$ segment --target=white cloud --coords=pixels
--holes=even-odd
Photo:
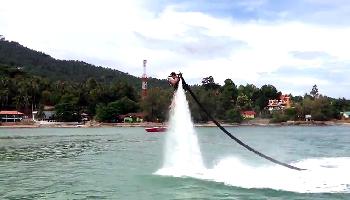
[[[164,78],[172,71],[182,71],[188,80],[197,80],[199,84],[201,78],[211,75],[221,84],[226,78],[230,78],[237,84],[253,83],[259,85],[268,83],[269,79],[279,90],[288,91],[304,86],[307,93],[314,81],[334,87],[338,84],[346,85],[350,83],[340,83],[329,78],[320,77],[316,78],[301,74],[292,78],[285,74],[280,74],[281,78],[268,75],[282,68],[311,68],[316,73],[329,62],[346,63],[350,52],[349,27],[331,27],[314,25],[296,21],[272,22],[262,21],[240,21],[230,18],[220,18],[201,12],[178,11],[176,6],[168,6],[159,13],[154,13],[136,0],[119,2],[108,0],[97,1],[89,0],[61,1],[34,0],[30,1],[22,0],[1,1],[0,16],[0,31],[6,38],[17,41],[31,48],[49,53],[53,56],[62,59],[80,59],[99,65],[116,68],[120,70],[137,76],[142,74],[142,59],[148,59],[148,74],[160,78]],[[319,56],[304,59],[299,56],[295,56],[295,52],[317,52]],[[251,1],[258,7],[266,1]],[[325,94],[332,95],[331,88]],[[344,90],[343,96],[350,97]]]

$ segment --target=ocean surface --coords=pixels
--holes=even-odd
[[[0,199],[126,199],[130,200],[185,199],[248,199],[252,200],[271,199],[320,199],[324,200],[335,199],[350,199],[350,126],[325,126],[321,127],[307,126],[288,126],[284,127],[234,127],[228,128],[233,134],[254,148],[276,159],[308,170],[297,171],[276,165],[257,156],[237,144],[216,128],[194,128],[198,142],[199,152],[204,168],[199,172],[192,173],[188,166],[181,170],[190,170],[185,176],[174,169],[169,169],[164,173],[158,173],[164,166],[164,162],[172,151],[166,148],[167,133],[148,133],[142,128],[68,128],[0,129]]]

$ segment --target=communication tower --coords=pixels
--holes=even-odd
[[[142,83],[142,99],[144,99],[147,95],[147,78],[148,80],[146,73],[146,68],[147,60],[143,60],[143,68]]]

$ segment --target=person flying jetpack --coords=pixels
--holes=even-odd
[[[168,77],[168,81],[170,85],[174,87],[175,90],[177,90],[179,83],[179,82],[182,77],[182,73],[176,74],[175,72],[171,72],[171,73]]]
[[[168,81],[171,86],[173,86],[175,91],[177,90],[180,80],[181,78],[183,89],[189,93],[197,104],[198,106],[217,127],[229,137],[243,147],[261,157],[274,163],[291,169],[300,171],[305,170],[305,169],[297,167],[277,160],[267,155],[266,155],[251,147],[236,137],[228,131],[214,118],[212,116],[207,110],[206,107],[203,106],[189,86],[186,82],[182,75],[182,73],[177,74],[173,71],[168,77]],[[173,108],[173,105],[169,106]]]

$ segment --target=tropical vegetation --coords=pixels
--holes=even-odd
[[[165,80],[150,78],[148,94],[144,99],[140,97],[141,79],[120,71],[96,66],[79,61],[64,61],[55,59],[48,55],[27,48],[15,42],[8,41],[0,36],[0,110],[19,110],[30,116],[32,110],[39,110],[38,115],[43,112],[45,106],[55,107],[55,114],[54,119],[58,121],[79,121],[83,112],[100,122],[118,122],[118,116],[130,113],[143,113],[146,121],[166,121],[173,93],[172,89]],[[343,98],[336,99],[319,94],[317,85],[313,86],[310,92],[302,96],[289,95],[292,101],[292,108],[271,112],[266,109],[269,99],[278,99],[282,93],[274,86],[269,84],[258,87],[252,84],[241,85],[237,86],[232,79],[226,79],[223,85],[216,83],[213,76],[204,77],[200,85],[192,85],[191,89],[202,103],[215,118],[227,122],[241,122],[243,119],[240,113],[246,110],[254,110],[260,118],[268,118],[275,122],[281,122],[289,120],[304,120],[305,115],[311,115],[313,120],[328,120],[340,118],[340,112],[350,110],[350,100]],[[189,103],[194,122],[208,122],[208,118],[195,103],[192,98],[188,96]]]

